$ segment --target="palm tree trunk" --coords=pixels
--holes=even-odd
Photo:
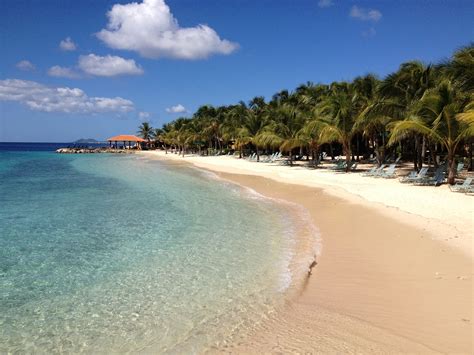
[[[350,168],[351,160],[351,155],[350,142],[345,142],[347,143],[343,144],[343,150],[346,157],[346,172],[349,172]]]
[[[258,146],[256,146],[257,161],[258,162],[259,162],[260,156]]]
[[[418,166],[419,159],[418,161],[419,142],[418,135],[415,135],[414,140],[414,153],[413,157],[414,161],[414,170],[416,171],[418,171],[422,168]]]
[[[450,149],[448,152],[448,182],[450,185],[454,185],[455,184],[456,170],[456,163],[453,150],[452,152]]]
[[[431,158],[433,162],[433,164],[435,169],[438,168],[438,163],[436,159],[436,145],[432,144],[431,143],[429,147],[430,151]]]
[[[319,146],[320,145],[316,144],[312,147],[312,159],[314,164],[316,165],[317,159],[319,160],[319,155],[320,157],[319,150]]]

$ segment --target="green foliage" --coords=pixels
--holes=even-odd
[[[289,154],[291,160],[293,150],[299,148],[314,153],[323,143],[340,143],[348,161],[350,158],[354,137],[362,134],[376,153],[381,164],[386,149],[395,143],[425,137],[429,143],[439,143],[447,153],[454,155],[457,147],[474,136],[474,48],[471,44],[454,52],[450,60],[437,65],[429,65],[416,61],[403,63],[396,72],[390,74],[381,80],[371,74],[355,78],[352,82],[335,82],[328,85],[308,82],[299,86],[294,92],[282,90],[273,95],[269,103],[260,95],[246,103],[242,101],[235,105],[221,106],[202,105],[190,118],[179,118],[154,131],[145,121],[139,128],[140,135],[146,139],[154,138],[168,147],[175,147],[184,152],[188,148],[216,152],[226,151],[230,148],[239,150],[241,155],[245,147],[258,151],[262,149],[278,149]]]

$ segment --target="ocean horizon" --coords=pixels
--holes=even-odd
[[[295,256],[294,221],[288,217],[288,207],[197,169],[150,159],[137,155],[92,154],[88,155],[64,155],[53,153],[57,143],[9,144],[1,143],[0,148],[1,201],[0,214],[1,235],[0,240],[0,352],[75,352],[126,351],[191,352],[224,347],[241,339],[284,302],[289,289],[304,272],[291,270],[291,259]]]

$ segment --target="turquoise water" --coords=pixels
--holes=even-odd
[[[49,152],[0,152],[0,352],[93,352],[104,351],[137,352],[141,351],[174,352],[202,351],[236,342],[284,301],[284,292],[290,281],[289,261],[294,247],[293,228],[283,207],[195,169],[171,165],[134,155],[60,155]]]

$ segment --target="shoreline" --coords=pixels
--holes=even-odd
[[[294,185],[319,188],[332,196],[341,198],[349,202],[375,208],[384,215],[397,218],[416,227],[423,226],[431,237],[444,243],[451,249],[456,249],[474,260],[474,249],[472,232],[474,225],[474,201],[471,196],[451,192],[447,185],[436,187],[413,186],[401,183],[396,179],[378,179],[362,176],[356,173],[345,174],[323,169],[312,170],[299,166],[290,167],[273,164],[252,162],[245,159],[238,159],[231,156],[221,156],[203,157],[188,155],[184,158],[176,154],[157,151],[144,151],[137,153],[142,155],[162,159],[183,161],[217,173],[227,173],[251,176],[261,176],[273,181]]]
[[[225,350],[246,353],[283,351],[288,352],[447,352],[472,353],[472,261],[471,252],[462,247],[469,236],[465,232],[470,226],[453,230],[460,238],[441,238],[451,226],[430,219],[431,228],[425,223],[426,217],[365,200],[342,190],[330,191],[324,188],[302,184],[295,180],[284,183],[267,178],[272,169],[266,164],[243,162],[254,165],[256,171],[240,168],[240,172],[215,162],[221,157],[195,157],[183,158],[170,154],[146,152],[149,157],[190,163],[213,172],[225,179],[252,189],[265,196],[295,203],[304,207],[321,233],[322,253],[318,258],[317,263],[301,294],[256,329],[255,334],[237,344],[230,344]],[[277,167],[281,178],[281,173],[295,168]],[[461,238],[464,243],[452,243]]]

